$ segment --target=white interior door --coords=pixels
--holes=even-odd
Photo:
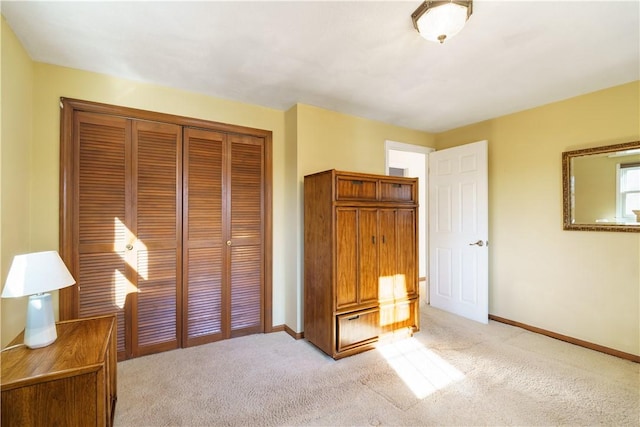
[[[430,302],[433,306],[482,323],[488,323],[488,189],[487,140],[434,152],[429,154],[429,260]]]

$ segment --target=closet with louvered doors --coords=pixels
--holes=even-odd
[[[77,317],[84,318],[116,312],[118,321],[118,352],[121,359],[177,348],[180,342],[181,239],[182,189],[180,161],[182,153],[182,128],[176,125],[141,121],[87,112],[77,112],[74,118],[74,133],[75,181],[77,185],[70,189],[77,201],[75,217],[72,273],[76,279]]]
[[[263,183],[264,145],[261,138],[246,135],[230,134],[199,129],[185,129],[184,189],[184,242],[183,246],[184,274],[184,327],[185,347],[263,331],[264,284],[263,212]]]
[[[270,167],[271,132],[75,100],[63,100],[61,129],[60,253],[78,283],[60,291],[60,320],[116,313],[118,321],[118,356],[120,360],[241,335],[271,331],[270,244],[271,240]]]

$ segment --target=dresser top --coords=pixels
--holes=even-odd
[[[110,335],[115,329],[116,315],[73,320],[56,323],[58,339],[52,344],[43,348],[31,349],[23,345],[19,345],[23,340],[23,332],[10,343],[9,347],[16,344],[20,346],[3,351],[1,355],[1,387],[3,391],[17,387],[27,385],[32,382],[39,382],[77,375],[97,370],[105,363],[105,355]]]

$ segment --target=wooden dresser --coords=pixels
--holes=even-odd
[[[37,349],[30,349],[23,345],[13,348],[9,347],[23,342],[22,333],[1,354],[1,426],[112,426],[117,395],[116,316],[106,316],[57,322],[57,340],[49,346]]]
[[[372,348],[381,337],[402,332],[412,333],[419,328],[417,241],[418,237],[417,222],[417,179],[385,176],[329,170],[304,177],[304,334],[307,339],[333,358],[340,358]]]

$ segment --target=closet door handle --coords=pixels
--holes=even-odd
[[[232,242],[233,241],[229,240],[226,242],[227,246],[231,246],[232,244]]]
[[[372,244],[376,244],[376,237],[374,236],[372,236]]]
[[[133,245],[129,243],[130,244],[128,244],[125,246],[126,250],[131,251],[133,249]]]

